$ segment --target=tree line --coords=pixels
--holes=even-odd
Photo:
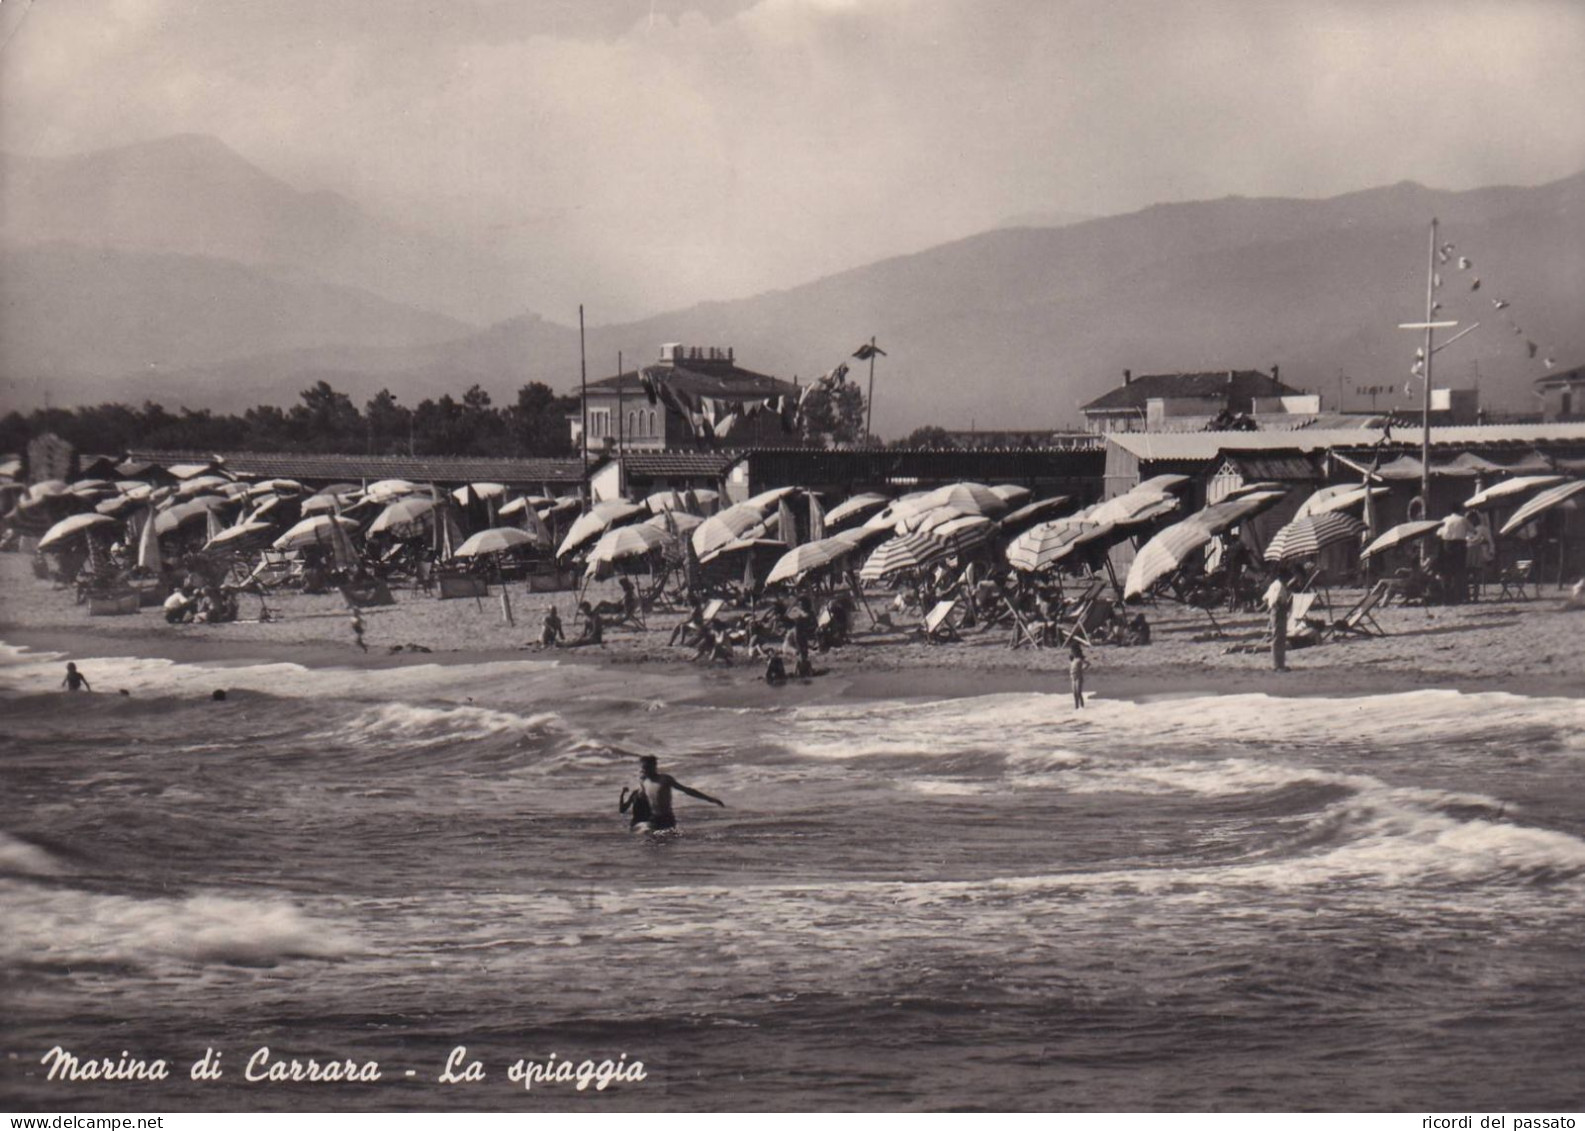
[[[136,407],[115,403],[69,408],[40,408],[26,414],[14,410],[0,420],[0,452],[21,452],[32,437],[50,431],[69,441],[79,452],[114,455],[135,448],[175,450],[303,452],[517,457],[569,455],[573,450],[567,417],[579,411],[578,397],[558,394],[538,381],[521,386],[513,403],[496,407],[489,393],[475,383],[458,398],[448,393],[408,408],[385,388],[359,407],[323,379],[300,393],[299,402],[290,406],[259,405],[239,415],[181,408],[173,412],[152,401]]]

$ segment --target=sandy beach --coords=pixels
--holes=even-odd
[[[1255,614],[1215,613],[1219,634],[1205,612],[1164,602],[1146,607],[1154,639],[1145,647],[1100,646],[1090,649],[1089,691],[1110,698],[1139,698],[1159,694],[1260,692],[1282,695],[1351,695],[1434,688],[1556,696],[1585,695],[1585,613],[1568,611],[1564,591],[1544,586],[1535,600],[1496,600],[1493,586],[1486,600],[1458,607],[1390,606],[1375,612],[1386,637],[1352,637],[1289,652],[1290,673],[1274,673],[1266,653],[1228,652],[1229,647],[1260,643],[1266,618]],[[367,655],[356,648],[340,594],[275,593],[268,598],[274,619],[217,625],[168,625],[155,608],[130,617],[89,617],[72,592],[33,577],[26,557],[0,554],[0,638],[10,644],[80,656],[135,654],[214,664],[260,659],[375,669],[418,663],[469,662],[539,655],[531,648],[545,606],[555,604],[571,629],[574,593],[532,594],[514,584],[509,592],[516,626],[504,620],[498,588],[486,600],[443,600],[397,589],[395,605],[365,610]],[[743,657],[733,666],[692,664],[691,650],[666,644],[683,612],[658,609],[647,618],[648,631],[609,627],[604,648],[558,649],[545,655],[565,662],[610,665],[675,665],[707,674],[716,697],[804,701],[865,694],[932,698],[1066,687],[1067,655],[1062,649],[1011,649],[1005,629],[968,629],[959,643],[927,644],[910,629],[875,629],[860,611],[851,645],[816,657],[823,678],[779,689],[764,687],[758,662]],[[1360,597],[1358,590],[1332,590],[1333,611],[1338,617]],[[591,586],[591,600],[613,597],[617,588],[609,582]],[[244,598],[242,616],[257,617],[257,600]]]

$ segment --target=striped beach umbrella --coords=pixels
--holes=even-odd
[[[1166,528],[1149,540],[1135,557],[1125,580],[1124,593],[1125,600],[1145,593],[1161,579],[1182,568],[1186,561],[1206,546],[1217,536],[1209,526],[1192,517]]]
[[[564,557],[596,541],[611,529],[624,526],[647,517],[650,513],[647,507],[619,499],[605,501],[594,504],[589,511],[573,522],[557,551],[557,557]]]
[[[1400,545],[1428,536],[1440,528],[1441,524],[1440,520],[1417,520],[1399,524],[1391,528],[1375,539],[1361,552],[1360,559],[1362,561]]]
[[[662,548],[667,540],[664,532],[643,522],[608,530],[597,542],[588,557],[588,570],[593,573],[601,563],[615,564],[619,562],[643,558]]]
[[[897,536],[881,544],[867,559],[860,571],[860,579],[866,581],[877,581],[900,571],[922,567],[939,549],[939,544],[926,535],[918,532]]]
[[[940,543],[942,548],[936,557],[952,554],[964,554],[986,543],[997,528],[992,520],[982,515],[968,515],[951,519],[930,528],[927,532],[932,539]]]
[[[1180,505],[1176,497],[1158,492],[1142,492],[1136,490],[1103,503],[1092,509],[1085,517],[1090,521],[1111,523],[1117,527],[1145,525],[1178,510]]]
[[[1098,523],[1076,518],[1065,518],[1042,523],[1020,534],[1007,548],[1006,555],[1009,564],[1020,571],[1038,573],[1053,567],[1079,548],[1110,535],[1115,528],[1109,523]]]
[[[1541,492],[1517,510],[1504,525],[1498,533],[1506,535],[1518,529],[1543,513],[1563,503],[1585,489],[1585,480],[1576,480],[1557,485]]]
[[[693,530],[691,541],[695,552],[701,560],[726,546],[739,541],[756,537],[756,531],[763,533],[765,526],[765,512],[757,505],[742,503],[729,507],[710,517]]]
[[[196,522],[207,523],[209,512],[229,505],[229,501],[219,496],[203,496],[170,506],[158,512],[155,518],[155,533],[160,535],[169,534]]]
[[[1364,527],[1362,522],[1343,512],[1332,512],[1293,520],[1277,532],[1266,547],[1265,560],[1279,563],[1317,556],[1325,547],[1342,542],[1356,542]]]
[[[766,578],[765,585],[770,585],[798,579],[813,570],[825,567],[854,552],[857,547],[847,540],[833,537],[826,539],[802,544],[787,552],[772,568]]]
[[[1379,496],[1389,493],[1386,487],[1367,487],[1363,484],[1340,484],[1319,489],[1303,502],[1295,513],[1294,519],[1341,510],[1363,502],[1369,496]]]
[[[931,507],[950,506],[964,514],[997,515],[1009,509],[1009,502],[983,483],[961,482],[935,489],[927,494],[924,501]]]

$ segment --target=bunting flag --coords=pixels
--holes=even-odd
[[[868,360],[875,356],[888,356],[885,351],[876,346],[871,343],[864,343],[853,352],[852,357],[859,360]]]

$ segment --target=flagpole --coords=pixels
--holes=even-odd
[[[580,371],[582,430],[581,434],[583,495],[586,506],[589,492],[588,446],[589,448],[589,418],[587,396],[587,372],[585,347],[584,306],[580,303],[579,310],[580,355]]]
[[[625,497],[623,453],[625,445],[622,384],[623,362],[622,351],[618,351],[617,385],[618,431],[617,459],[618,467],[618,497]]]
[[[1430,449],[1430,418],[1432,395],[1433,335],[1435,272],[1438,220],[1434,216],[1430,223],[1427,282],[1423,405],[1422,432],[1422,518],[1430,520],[1430,489],[1431,477],[1429,457]]]
[[[876,338],[872,335],[869,343],[870,347],[869,366],[869,386],[866,411],[866,435],[863,440],[866,446],[870,444],[872,433],[874,377],[875,371],[875,352]]]

